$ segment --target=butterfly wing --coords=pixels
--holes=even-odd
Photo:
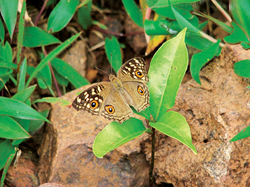
[[[137,57],[129,60],[122,65],[117,74],[117,78],[122,82],[128,81],[128,82],[132,81],[136,81],[145,83],[146,84],[149,80],[147,73],[146,66],[146,64],[143,58],[139,57]]]
[[[146,66],[144,59],[140,57],[136,57],[129,60],[122,65],[117,74],[117,78],[122,82],[124,89],[128,94],[128,97],[125,98],[132,98],[130,99],[126,99],[127,103],[132,106],[139,112],[145,109],[150,105],[149,102],[149,90],[146,84],[149,80],[147,73]]]
[[[115,88],[111,83],[112,82],[103,82],[94,84],[93,85],[86,89],[76,97],[72,104],[73,108],[77,110],[84,110],[94,115],[100,115],[110,120],[119,121],[117,122],[121,123],[130,117],[133,113],[128,104],[124,101]]]

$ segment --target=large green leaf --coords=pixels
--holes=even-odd
[[[5,35],[4,25],[3,24],[2,19],[0,19],[0,42],[3,43]]]
[[[12,61],[12,49],[9,43],[7,42],[6,41],[4,45],[4,43],[0,43],[0,56],[2,63],[6,63],[13,64]],[[12,72],[12,69],[6,68],[0,68],[0,77],[4,82],[5,83],[9,80],[9,76]],[[2,89],[4,85],[2,81],[0,81],[0,89]]]
[[[39,120],[43,120],[49,123],[51,122],[45,118],[39,113],[35,110],[29,106],[25,104],[24,103],[14,99],[4,97],[0,97],[0,101],[1,105],[0,110],[0,115],[7,115],[23,119]]]
[[[28,47],[36,47],[49,45],[59,43],[61,43],[61,41],[52,35],[38,27],[25,27],[24,33],[23,46]]]
[[[118,41],[116,37],[112,36],[111,38],[106,37],[105,42],[105,49],[107,57],[111,65],[116,73],[117,73],[122,64],[122,60],[120,46]]]
[[[45,122],[42,120],[32,120],[34,121],[30,121],[28,132],[32,135],[38,130],[40,129]],[[39,112],[40,114],[46,118],[48,117],[49,113],[49,109],[48,109],[46,110],[45,110],[41,112]]]
[[[148,83],[150,94],[150,110],[153,117],[156,122],[159,116],[165,113],[173,107],[176,95],[188,65],[188,55],[186,47],[184,41],[186,30],[185,28],[174,38],[165,42],[155,54],[152,58],[148,75],[150,79]]]
[[[10,166],[15,155],[18,150],[17,148],[11,145],[10,146],[10,142],[9,140],[5,140],[3,144],[0,145],[0,150],[5,150],[0,152],[4,152],[4,154],[0,155],[1,160],[0,162],[6,162],[5,163],[4,168],[2,173],[1,180],[1,187],[5,185],[4,184],[5,177]],[[0,164],[0,170],[1,168],[1,163]],[[1,156],[3,155],[4,157]]]
[[[191,20],[188,20],[184,17],[177,11],[176,10],[173,6],[172,8],[173,12],[180,28],[183,29],[186,27],[187,27],[187,32],[197,33],[195,34],[201,35],[200,32],[200,30],[193,25],[190,21]]]
[[[0,151],[1,149],[0,154],[0,170],[4,167],[6,162],[7,162],[7,160],[10,155],[10,154],[14,154],[16,152],[15,150],[15,146],[11,145],[11,140],[6,140],[8,139],[4,140],[0,139]]]
[[[17,16],[18,0],[0,0],[0,11],[6,25],[9,33],[10,34],[10,38],[12,38],[14,29],[15,27]]]
[[[13,139],[19,139],[26,138],[30,138],[30,136],[26,130],[18,123],[15,120],[8,116],[0,116],[0,138]]]
[[[243,42],[247,44],[251,43],[250,42],[249,39],[242,29],[234,22],[231,23],[233,27],[233,32],[228,36],[227,36],[224,38],[225,42],[232,43],[238,43]]]
[[[250,59],[245,59],[247,60],[242,60],[235,63],[234,66],[234,72],[238,75],[242,77],[250,78]]]
[[[52,97],[45,97],[41,99],[37,99],[37,100],[33,102],[33,104],[36,103],[41,102],[54,103],[58,103],[63,106],[66,106],[71,104],[71,102],[60,98]]]
[[[97,157],[101,158],[107,153],[111,151],[125,143],[139,136],[145,132],[146,130],[141,120],[135,118],[131,118],[131,119],[124,121],[121,125],[117,122],[112,122],[105,127],[96,137],[93,146],[93,152]]]
[[[201,84],[200,78],[199,77],[199,73],[202,67],[209,61],[217,54],[219,48],[220,40],[217,41],[217,42],[212,45],[207,49],[202,51],[202,52],[194,54],[191,59],[191,63],[190,68],[191,74],[194,80],[200,84]]]
[[[230,1],[229,2],[229,8],[232,15],[232,16],[237,23],[245,30],[249,38],[250,36],[250,0],[232,0]]]
[[[24,89],[25,85],[26,74],[27,66],[27,61],[26,57],[25,57],[20,67],[20,71],[18,81],[18,85],[17,90],[18,92]]]
[[[78,11],[78,21],[80,25],[81,25],[83,29],[87,29],[92,24],[91,13],[92,0],[88,0],[86,5],[79,8]]]
[[[31,86],[22,90],[17,92],[16,94],[12,96],[12,99],[15,99],[25,103],[26,101],[27,103],[27,101],[32,94],[36,87],[36,85],[32,85],[34,86]]]
[[[146,34],[151,36],[152,35],[165,35],[174,34],[177,32],[170,29],[171,27],[171,22],[170,22],[167,20],[159,20],[155,21],[149,20],[145,20],[144,25],[144,27]]]
[[[160,117],[156,123],[150,122],[149,124],[156,129],[161,132],[169,136],[178,140],[189,147],[196,155],[197,153],[195,146],[192,144],[192,140],[190,128],[186,120],[182,115],[178,113],[173,111],[169,111]]]
[[[73,16],[77,7],[79,3],[79,0],[60,0],[59,2],[53,10],[50,15],[48,21],[48,25],[47,30],[53,32],[57,32],[61,30],[66,26]]]
[[[21,10],[19,22],[18,35],[17,52],[17,61],[18,67],[19,67],[20,67],[21,55],[21,53],[24,35],[25,18],[26,5],[26,1],[23,1],[22,10]],[[17,75],[18,79],[18,83],[19,81],[19,68],[18,68],[18,73]]]
[[[85,85],[89,85],[90,83],[82,76],[70,65],[66,62],[58,58],[54,58],[51,62],[51,64],[55,71],[59,72],[57,73],[59,74],[69,81],[75,88],[78,88]]]
[[[47,65],[49,61],[50,61],[61,52],[77,38],[80,34],[80,33],[77,34],[68,39],[63,43],[57,47],[46,56],[39,64],[35,69],[29,78],[26,84],[26,88],[27,87],[33,78],[37,76],[36,75],[40,72],[43,67]]]
[[[125,9],[130,17],[138,26],[143,27],[143,16],[142,12],[138,7],[134,1],[135,0],[122,0],[123,6],[124,4]]]
[[[229,141],[232,142],[243,139],[249,137],[250,137],[250,124],[249,126],[245,128],[241,131],[235,136]]]

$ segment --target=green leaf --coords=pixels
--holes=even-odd
[[[187,32],[190,32],[195,33],[199,35],[201,35],[200,32],[200,30],[198,29],[190,22],[186,19],[177,11],[176,11],[174,7],[172,7],[173,12],[180,28],[183,29],[186,27],[187,27]]]
[[[129,141],[139,136],[145,132],[146,130],[141,120],[135,118],[131,118],[131,119],[124,121],[121,125],[117,122],[112,122],[109,124],[97,135],[93,144],[93,153],[94,153],[96,157],[101,158],[107,153],[111,151]]]
[[[32,135],[38,130],[41,128],[44,123],[44,121],[42,120],[32,120],[34,121],[30,121],[29,128],[28,132]],[[49,109],[48,109],[46,110],[45,110],[41,112],[39,112],[40,114],[46,118],[48,117],[49,113]]]
[[[0,67],[5,67],[9,69],[16,69],[17,68],[17,64],[12,64],[14,63],[0,61]]]
[[[26,72],[27,66],[27,61],[26,57],[25,57],[20,67],[20,71],[19,75],[18,84],[17,90],[18,92],[24,89],[25,87]]]
[[[50,71],[48,63],[47,65],[42,68],[36,75],[37,80],[38,84],[41,89],[46,89],[52,86],[51,72]],[[35,68],[31,66],[27,66],[27,73],[31,76],[35,70]]]
[[[173,30],[171,28],[171,22],[170,22],[167,20],[151,21],[153,20],[145,20],[144,25],[144,27],[146,34],[150,36],[155,35],[165,35],[174,34],[177,32]]]
[[[58,43],[62,43],[61,42],[60,40],[56,38],[52,35],[38,27],[25,27],[24,33],[23,46],[28,47],[34,47],[45,46]]]
[[[116,37],[112,36],[112,38],[106,37],[105,42],[105,49],[107,57],[111,65],[116,73],[117,73],[122,64],[122,60],[120,46],[118,41]]]
[[[0,46],[0,56],[3,61],[6,62],[12,63],[12,49],[9,43],[7,42],[4,43],[6,44],[1,43]]]
[[[23,41],[24,32],[25,18],[24,20],[26,8],[26,1],[23,1],[22,10],[21,10],[19,22],[18,34],[17,53],[17,63],[19,67],[20,65],[21,57],[21,53]],[[19,73],[20,73],[18,70],[18,80],[19,78]],[[19,68],[18,69],[19,71]]]
[[[81,25],[83,29],[86,29],[91,26],[92,22],[91,16],[91,12],[92,0],[89,0],[87,4],[86,5],[79,8],[78,11],[78,21],[80,25]]]
[[[212,45],[207,49],[202,51],[202,52],[194,54],[191,59],[191,63],[190,68],[191,74],[193,78],[197,83],[201,84],[201,82],[199,77],[199,73],[203,66],[208,62],[215,56],[218,51],[220,42],[220,40],[217,41],[217,42]]]
[[[5,33],[4,26],[1,18],[0,20],[0,42],[3,43],[4,41]]]
[[[0,151],[0,170],[4,167],[6,162],[7,162],[8,158],[10,155],[15,153],[16,152],[15,150],[15,146],[11,145],[11,140],[0,140],[0,150],[4,150],[2,151]]]
[[[22,128],[17,122],[10,117],[8,116],[0,116],[0,137],[2,138],[11,139],[15,139],[30,138],[30,136],[27,131]]]
[[[57,32],[63,29],[69,22],[73,16],[77,7],[79,3],[79,0],[71,0],[73,1],[67,0],[60,0],[56,6],[51,13],[48,20],[48,25],[47,30],[53,32]]]
[[[247,60],[242,60],[235,63],[234,66],[234,72],[238,75],[242,77],[250,78],[250,59],[245,59]]]
[[[198,12],[194,13],[205,18],[213,22],[219,26],[221,28],[227,32],[230,33],[233,31],[233,28],[229,26],[225,23],[220,21],[220,20],[214,18],[201,12],[197,13]]]
[[[19,101],[14,99],[2,97],[0,97],[0,101],[1,105],[0,110],[0,115],[7,115],[23,119],[39,120],[43,120],[49,123],[50,123],[50,121],[42,116],[42,115],[32,108],[22,102]]]
[[[210,46],[214,44],[214,43],[210,41],[205,38],[203,38],[200,34],[188,32],[185,38],[185,40],[186,44],[200,50],[204,50],[209,48]]]
[[[249,126],[245,128],[241,131],[235,136],[229,141],[232,142],[243,139],[249,137],[250,137],[250,126]]]
[[[165,42],[155,54],[152,58],[148,75],[150,79],[148,85],[150,92],[150,105],[151,114],[156,122],[159,116],[165,113],[173,107],[176,95],[184,75],[187,69],[188,63],[188,55],[186,47],[184,41],[186,30],[187,29],[183,29],[177,36],[172,39]]]
[[[224,38],[225,42],[232,43],[236,43],[243,42],[249,44],[250,42],[248,37],[247,39],[247,35],[244,32],[236,23],[233,22],[231,23],[233,27],[233,32],[228,36],[227,36]]]
[[[28,131],[29,129],[30,121],[40,121],[38,120],[29,120],[23,119],[12,117],[15,121],[23,127],[25,131]],[[25,140],[28,140],[26,139],[22,138],[24,139],[17,139],[12,142],[12,145],[17,145],[17,146]]]
[[[15,148],[15,152],[11,152],[8,157],[3,170],[1,180],[1,185],[0,183],[1,187],[4,186],[4,181],[8,170],[10,165],[11,165],[12,161],[16,154],[16,151],[19,150]]]
[[[53,70],[54,74],[57,81],[61,86],[67,87],[68,83],[69,83],[68,79],[67,79],[63,76],[58,73],[54,68]]]
[[[146,0],[147,3],[149,7],[165,7],[170,5],[170,4],[174,5],[172,4],[188,3],[191,3],[200,1],[202,0],[156,0],[158,1],[154,0]]]
[[[17,92],[16,94],[12,96],[12,99],[15,99],[25,103],[26,101],[27,103],[27,101],[32,94],[36,87],[36,85],[32,85],[34,86],[31,86],[22,90]]]
[[[63,43],[59,46],[57,47],[46,56],[39,64],[35,69],[32,74],[29,78],[26,84],[26,88],[27,87],[33,78],[36,77],[36,76],[41,69],[48,64],[49,60],[50,61],[61,52],[75,40],[80,34],[80,33],[77,34],[68,39]]]
[[[178,113],[173,111],[169,111],[160,117],[156,123],[150,122],[149,124],[156,129],[161,132],[173,138],[178,140],[187,146],[196,154],[197,154],[196,148],[195,147],[192,143],[192,140],[190,128],[186,120],[182,115]]]
[[[233,0],[229,1],[229,6],[230,12],[235,21],[244,29],[248,36],[249,38],[250,36],[250,0]]]
[[[6,25],[9,33],[10,34],[10,38],[12,39],[13,33],[15,27],[17,16],[18,0],[0,0],[0,11]]]
[[[138,7],[134,1],[135,0],[122,0],[122,2],[124,6],[127,13],[130,17],[138,26],[143,27],[143,16],[142,12]]]
[[[90,83],[83,77],[70,65],[64,61],[58,58],[54,58],[51,62],[51,64],[54,69],[58,73],[70,82],[72,83],[75,88],[77,88],[81,87],[85,85],[89,85]]]
[[[37,100],[33,102],[33,104],[36,103],[41,102],[54,103],[58,103],[63,106],[66,106],[71,104],[71,102],[63,99],[52,97],[45,97],[41,99],[37,99]]]

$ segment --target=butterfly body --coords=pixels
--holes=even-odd
[[[103,82],[94,84],[85,90],[79,95],[76,98],[71,105],[77,110],[85,110],[89,112],[94,115],[100,115],[110,120],[119,121],[117,122],[121,123],[127,119],[129,119],[133,112],[130,106],[132,106],[139,112],[143,110],[149,106],[149,91],[147,86],[148,78],[146,70],[146,64],[142,58],[133,58],[123,64],[117,74],[117,77],[111,74],[109,77],[110,82]]]

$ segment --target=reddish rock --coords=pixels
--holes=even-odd
[[[161,133],[157,133],[157,138],[155,158],[156,183],[171,183],[175,186],[231,186],[246,186],[250,180],[250,138],[234,142],[228,142],[232,138],[250,123],[250,90],[246,87],[249,86],[246,80],[234,73],[233,68],[233,64],[240,60],[249,59],[249,51],[244,50],[239,44],[234,46],[227,46],[223,49],[222,54],[219,58],[216,58],[200,72],[200,76],[202,84],[201,86],[193,80],[191,80],[181,86],[173,109],[183,115],[190,126],[192,135],[193,143],[197,150],[198,154],[196,155],[188,148],[176,140],[164,135]],[[146,143],[145,150],[147,158],[150,159],[150,143]]]

